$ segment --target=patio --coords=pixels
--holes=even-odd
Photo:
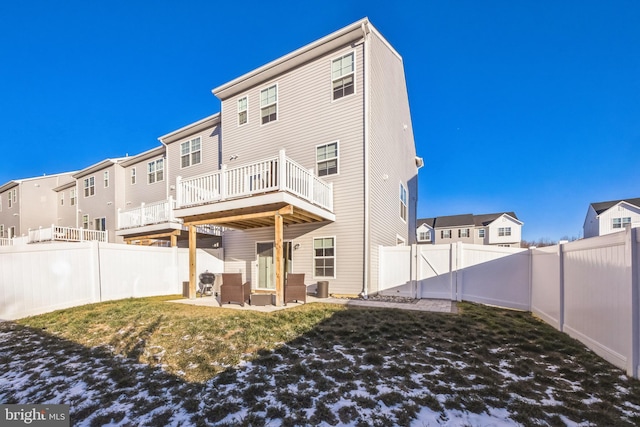
[[[355,307],[392,308],[416,311],[454,313],[457,311],[455,302],[439,299],[421,299],[414,303],[381,301],[375,300],[340,298],[329,297],[327,298],[318,298],[312,295],[307,295],[307,300],[306,304],[321,303],[345,305]],[[234,303],[220,305],[219,298],[212,296],[205,296],[192,299],[185,298],[169,301],[170,302],[198,306],[203,306],[217,308],[227,308],[236,310],[262,312],[273,312],[303,305],[302,303],[289,303],[283,306],[269,305],[252,305],[246,304],[243,306]]]

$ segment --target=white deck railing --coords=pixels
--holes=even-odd
[[[124,210],[118,210],[118,229],[125,229],[139,227],[147,225],[169,222],[182,222],[175,218],[173,214],[175,207],[175,200],[170,197],[170,199],[147,204],[143,203],[138,207]]]
[[[52,225],[46,228],[30,229],[26,235],[12,238],[0,238],[0,246],[14,246],[24,244],[57,241],[77,242],[88,241],[93,241],[108,242],[108,233],[105,231],[92,230],[79,228],[65,227]]]
[[[286,191],[329,211],[333,211],[333,189],[331,183],[327,183],[315,175],[313,169],[307,169],[285,156],[285,151],[281,150],[278,156],[270,158],[253,163],[228,169],[224,164],[221,170],[203,175],[187,178],[177,177],[177,207],[185,207],[211,203],[250,196],[275,191]]]
[[[184,220],[175,217],[174,212],[176,205],[176,201],[171,197],[167,200],[147,204],[143,203],[138,207],[125,210],[118,210],[118,230],[130,229],[153,224],[171,223],[182,224]],[[221,236],[222,232],[222,227],[213,225],[200,225],[196,227],[197,233]],[[187,229],[184,225],[181,229]]]

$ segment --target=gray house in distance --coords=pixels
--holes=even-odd
[[[521,228],[523,224],[517,217],[514,212],[499,212],[501,213],[483,214],[479,215],[467,214],[418,219],[416,232],[418,244],[444,244],[458,242],[486,245],[493,245],[507,247],[521,247]]]

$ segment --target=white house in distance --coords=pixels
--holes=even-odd
[[[524,223],[519,220],[514,212],[500,212],[498,213],[476,215],[466,214],[421,219],[417,219],[417,243],[422,244],[446,244],[456,242],[485,245],[492,245],[506,247],[521,247],[521,230]]]
[[[589,206],[583,226],[583,236],[586,238],[604,235],[624,230],[628,226],[636,226],[640,225],[640,198],[624,199],[591,203]]]

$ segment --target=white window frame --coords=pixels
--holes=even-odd
[[[312,240],[312,255],[313,277],[315,279],[335,279],[337,276],[337,241],[336,236],[324,236],[320,237],[314,237]],[[316,256],[315,250],[316,252],[315,244],[316,240],[323,240],[326,239],[333,239],[333,256]],[[316,259],[333,259],[333,276],[320,276],[316,274]],[[324,250],[324,246],[322,249]]]
[[[64,192],[62,191],[60,191],[59,196],[60,202],[60,206],[64,206],[64,201],[65,197],[64,196]]]
[[[136,175],[136,169],[137,168],[133,167],[130,172],[130,181],[131,185],[135,185],[136,183],[137,178]]]
[[[353,51],[344,54],[337,57],[332,58],[330,66],[331,68],[331,98],[332,102],[355,95],[356,91],[356,53],[354,49]],[[352,80],[352,84],[353,92],[345,95],[345,94],[337,98],[335,96],[335,89],[334,84],[340,80],[343,80],[351,75]],[[352,71],[342,74],[344,73],[341,67],[339,75],[334,75],[334,62],[339,61],[348,56],[352,56]],[[341,86],[344,88],[344,85]]]
[[[164,158],[151,161],[147,163],[147,183],[148,185],[164,181]]]
[[[10,238],[15,238],[16,236],[15,230],[15,226],[10,226],[12,227],[8,227],[7,232],[7,237]]]
[[[400,218],[406,223],[408,219],[408,192],[406,188],[402,182],[400,182],[399,196],[400,206]]]
[[[85,198],[90,197],[95,195],[95,176],[91,176],[91,177],[86,178],[83,180],[84,186],[84,196]]]
[[[103,174],[103,178],[104,188],[108,188],[109,186],[109,171],[104,171]]]
[[[445,229],[441,230],[441,239],[448,238],[450,239],[452,235],[452,231],[451,229],[443,230]]]
[[[478,229],[478,238],[483,238],[484,240],[486,233],[485,229]]]
[[[499,227],[498,230],[498,236],[501,237],[506,237],[511,236],[511,227]]]
[[[196,165],[202,163],[202,138],[200,136],[184,141],[180,145],[180,164],[182,169]],[[193,157],[195,153],[199,153],[198,160],[197,162],[194,162],[194,157]],[[194,145],[197,141],[199,149],[194,150]],[[186,144],[188,147],[188,152],[185,152],[183,148]],[[189,159],[188,164],[185,165],[184,159],[185,157]]]
[[[84,229],[88,229],[89,227],[89,216],[88,214],[84,214],[82,217],[82,228]]]
[[[461,238],[466,238],[470,237],[470,232],[469,228],[460,228],[462,229],[458,229],[458,237]]]
[[[631,224],[631,217],[618,217],[616,218],[612,218],[612,229],[624,229],[626,224]]]
[[[277,122],[279,118],[278,103],[278,83],[274,83],[260,90],[260,122],[261,126],[264,126],[274,122]],[[264,122],[263,117],[263,110],[268,109],[275,106],[275,119]],[[275,88],[275,99],[273,102],[269,102],[268,91],[273,88]],[[266,103],[263,103],[263,92],[267,92],[267,98]]]
[[[243,96],[237,100],[237,113],[238,123],[237,121],[238,126],[242,126],[248,124],[249,113],[248,102],[248,96]],[[241,109],[241,103],[244,99],[244,109]],[[244,122],[241,121],[242,115],[243,112],[244,114]]]
[[[17,188],[14,188],[12,191],[12,196],[14,206],[17,202]]]
[[[0,224],[0,238],[4,238],[5,228],[4,224]]]
[[[335,175],[339,175],[339,163],[340,165],[339,156],[339,139],[328,143],[316,145],[315,149],[316,161],[316,175],[320,177]],[[336,152],[335,157],[327,158],[320,160],[318,158],[318,149],[322,147],[327,147],[334,144],[336,145]],[[336,173],[327,173],[323,175],[320,174],[321,169],[319,165],[327,163],[335,159],[336,165]]]
[[[0,212],[2,212],[2,197],[0,197]]]
[[[70,205],[73,206],[76,204],[77,200],[76,189],[74,188],[73,187],[70,191]]]
[[[419,242],[430,242],[431,240],[431,230],[425,230],[423,231],[419,231],[417,237]]]

